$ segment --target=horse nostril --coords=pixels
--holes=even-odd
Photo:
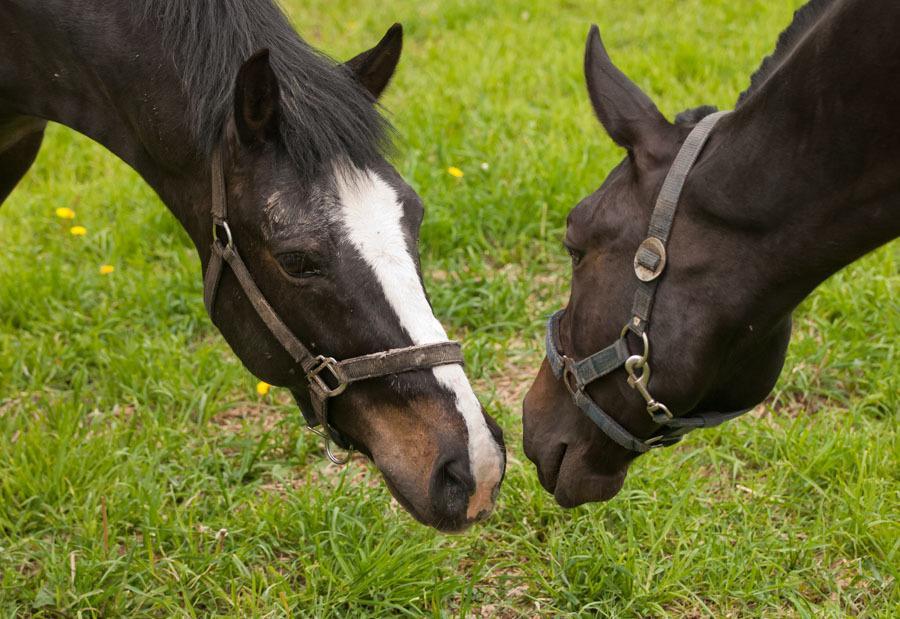
[[[443,472],[448,490],[459,489],[463,491],[467,497],[474,490],[475,483],[469,470],[467,459],[463,460],[459,459],[455,459],[444,465]]]
[[[469,498],[475,490],[475,481],[469,470],[467,457],[449,459],[442,464],[436,467],[431,483],[432,505],[435,513],[440,517],[442,528],[455,529],[465,524]]]

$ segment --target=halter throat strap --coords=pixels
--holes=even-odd
[[[211,194],[212,242],[210,255],[204,276],[204,304],[211,319],[215,322],[215,305],[221,280],[226,266],[231,270],[243,292],[266,327],[300,368],[307,382],[312,408],[311,413],[301,406],[301,411],[310,428],[321,424],[327,433],[326,437],[345,449],[351,449],[350,441],[330,425],[328,418],[328,401],[340,395],[353,383],[381,377],[446,365],[465,364],[459,342],[450,341],[393,349],[338,361],[334,358],[314,354],[297,338],[260,291],[238,251],[228,221],[226,183],[221,149],[217,147],[212,154],[211,171]],[[329,450],[329,456],[337,462]]]

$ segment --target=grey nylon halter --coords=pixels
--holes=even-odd
[[[320,434],[326,441],[326,452],[330,459],[340,465],[347,461],[336,458],[330,449],[329,440],[343,448],[353,450],[350,442],[331,426],[328,419],[328,401],[343,393],[351,384],[371,379],[434,367],[464,363],[460,343],[451,341],[389,350],[338,361],[333,358],[314,354],[293,334],[261,292],[238,252],[227,218],[227,197],[221,151],[217,147],[212,156],[212,180],[211,207],[213,238],[210,258],[204,277],[204,302],[208,313],[213,320],[218,287],[226,264],[230,267],[246,296],[265,325],[300,368],[307,381],[313,412],[300,408],[310,428],[321,425],[326,432]]]
[[[649,357],[650,351],[648,332],[657,286],[667,263],[666,247],[684,184],[716,124],[727,112],[717,112],[702,119],[688,135],[665,178],[652,214],[647,238],[640,244],[634,259],[634,271],[639,280],[632,307],[632,317],[615,343],[580,361],[573,360],[561,352],[559,336],[559,322],[565,311],[560,311],[551,316],[547,329],[546,345],[548,362],[556,378],[563,381],[570,392],[576,405],[611,439],[624,448],[640,453],[677,443],[686,434],[694,429],[713,427],[744,414],[747,410],[724,413],[710,412],[684,417],[675,417],[666,406],[652,397],[649,391],[650,373]],[[620,425],[586,393],[587,385],[623,367],[627,370],[628,384],[642,396],[646,403],[646,410],[656,424],[663,429],[647,439],[640,439]],[[642,339],[643,353],[631,356],[626,338],[629,331]]]

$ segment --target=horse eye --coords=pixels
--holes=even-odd
[[[566,249],[570,256],[574,267],[579,265],[584,255],[582,251],[576,249],[566,244]]]
[[[321,275],[321,267],[309,255],[301,252],[289,252],[277,256],[277,259],[283,270],[290,276],[303,279]]]

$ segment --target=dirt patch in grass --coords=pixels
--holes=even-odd
[[[340,466],[330,462],[322,451],[320,460],[313,461],[311,466],[300,466],[292,468],[289,475],[283,475],[279,478],[267,476],[266,481],[259,486],[259,491],[268,494],[287,495],[308,484],[316,485],[327,483],[334,486],[340,483],[340,475],[344,473],[345,468],[348,476],[344,483],[354,486],[364,486],[370,488],[378,487],[381,483],[380,475],[374,472],[368,458],[356,452],[350,456],[350,461],[345,465]],[[319,456],[313,455],[313,459]]]
[[[11,398],[0,403],[0,418],[4,417],[7,412],[12,410],[16,405],[20,403],[21,398],[15,397],[16,398]]]
[[[487,377],[473,381],[477,393],[493,393],[492,401],[516,415],[521,414],[521,404],[536,375],[544,354],[538,346],[516,337],[508,343],[501,371],[492,373]]]
[[[710,617],[720,617],[730,619],[742,616],[740,612],[733,610],[724,610],[716,603],[711,600],[704,599],[693,605],[689,604],[682,600],[679,600],[663,607],[667,616],[678,617],[685,619],[702,619]]]
[[[547,616],[545,608],[551,604],[550,599],[536,598],[532,589],[535,583],[529,582],[526,571],[517,566],[522,559],[509,552],[503,552],[493,558],[498,567],[492,568],[483,579],[478,582],[476,594],[481,603],[470,608],[465,617],[470,618],[526,618]],[[461,574],[470,573],[474,563],[469,560],[463,560],[458,567]],[[449,608],[458,612],[461,602],[461,594],[448,601]]]
[[[286,496],[294,493],[307,484],[307,476],[297,469],[296,476],[284,479],[271,479],[259,486],[258,492],[264,494],[273,494],[281,496]]]
[[[871,574],[868,574],[863,565],[863,559],[842,557],[831,562],[829,570],[833,577],[833,588],[822,590],[809,585],[801,587],[801,592],[806,600],[818,605],[828,602],[839,605],[842,610],[852,615],[857,615],[870,605],[872,601],[889,593],[894,583],[892,577],[888,577],[880,584],[874,581]],[[820,552],[816,559],[816,564],[820,566],[827,564],[829,560]]]
[[[823,394],[808,394],[791,391],[785,391],[770,395],[762,404],[755,407],[749,414],[756,419],[764,419],[771,422],[780,417],[795,418],[808,416],[816,414],[825,409],[843,406],[841,403]]]
[[[283,407],[262,402],[255,403],[241,402],[232,407],[217,414],[210,419],[210,423],[224,433],[234,433],[249,427],[256,429],[261,433],[272,431],[287,417]]]

